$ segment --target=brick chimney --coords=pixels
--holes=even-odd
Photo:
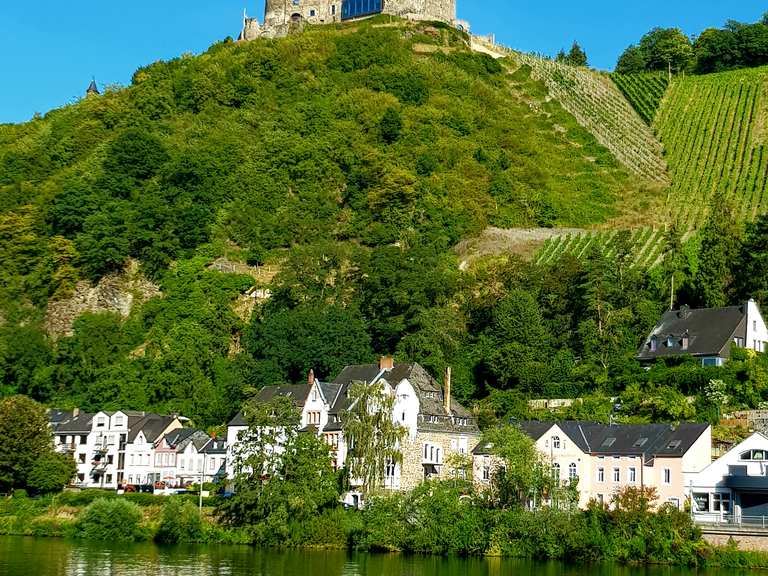
[[[379,370],[392,370],[394,367],[394,360],[392,356],[381,356],[379,360]]]
[[[445,368],[444,383],[444,404],[445,410],[448,415],[452,415],[451,406],[451,382],[452,370],[450,366]]]
[[[315,382],[315,377],[313,369],[310,369],[308,375],[307,381],[310,386],[314,384]]]

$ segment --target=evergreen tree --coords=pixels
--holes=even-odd
[[[733,303],[735,292],[735,278],[734,271],[739,257],[742,232],[734,207],[726,200],[722,194],[718,194],[712,202],[709,218],[701,233],[701,244],[695,289],[697,300],[696,304],[706,307],[722,307]]]
[[[588,60],[587,56],[585,52],[578,43],[574,41],[570,50],[566,58],[569,65],[580,67],[584,67],[588,66]]]

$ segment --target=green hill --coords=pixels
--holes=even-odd
[[[320,378],[330,377],[346,363],[368,362],[384,352],[419,361],[437,374],[453,365],[455,395],[466,400],[502,390],[561,397],[599,390],[609,393],[647,377],[631,360],[638,341],[667,301],[668,275],[678,273],[664,253],[676,243],[660,230],[681,214],[692,227],[704,221],[706,200],[722,189],[738,202],[744,219],[760,211],[765,183],[765,86],[761,70],[673,80],[653,115],[658,96],[631,99],[606,75],[507,50],[500,59],[471,51],[469,37],[444,25],[372,19],[363,23],[310,29],[284,39],[215,44],[204,54],[155,63],[137,71],[130,86],[85,99],[20,125],[0,125],[0,395],[23,392],[43,401],[88,409],[130,408],[182,412],[204,426],[223,423],[255,389],[268,384],[303,381],[311,367]],[[531,263],[519,261],[505,247],[528,242],[545,245]],[[472,265],[457,260],[455,246],[473,247]],[[681,274],[694,294],[693,257]],[[470,241],[488,229],[498,231],[477,244]],[[492,251],[506,251],[501,258],[485,258]],[[516,228],[543,228],[516,235]]]
[[[768,210],[766,187],[768,183],[768,134],[765,124],[768,114],[768,67],[764,67],[700,76],[675,77],[661,105],[654,126],[664,146],[672,180],[672,186],[669,192],[668,210],[670,219],[679,221],[689,228],[694,228],[701,223],[706,215],[709,200],[718,192],[732,199],[744,219],[748,220]]]

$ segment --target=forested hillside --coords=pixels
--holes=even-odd
[[[742,130],[715,155],[723,171],[709,170],[711,187],[684,200],[700,208],[711,197],[720,218],[706,220],[706,209],[696,212],[703,233],[684,242],[684,229],[672,225],[662,233],[667,174],[659,140],[607,77],[516,55],[498,60],[470,51],[467,36],[444,26],[373,20],[352,25],[314,29],[279,40],[216,44],[207,53],[153,64],[136,71],[131,86],[90,97],[21,125],[0,126],[0,394],[24,393],[46,403],[90,409],[118,407],[182,412],[204,426],[221,425],[253,391],[268,384],[304,381],[311,367],[320,378],[332,377],[345,363],[368,361],[385,352],[422,363],[436,374],[453,365],[456,395],[500,414],[516,410],[526,396],[625,395],[639,418],[689,417],[691,407],[678,399],[701,391],[713,374],[685,364],[674,371],[642,371],[632,359],[639,344],[668,302],[670,279],[675,276],[679,302],[711,304],[766,292],[763,286],[737,279],[733,266],[760,268],[761,224],[745,232],[740,196],[716,179],[732,179],[749,155],[741,144],[755,140]],[[611,227],[627,221],[656,225],[658,230],[613,230],[552,240],[532,263],[510,256],[479,259],[461,272],[453,247],[488,227]],[[742,385],[734,405],[755,405],[763,400],[762,363],[747,358],[717,377]],[[661,103],[654,126],[671,126],[689,88],[677,78]],[[758,89],[747,84],[722,118],[734,119]],[[663,139],[677,189],[677,159],[685,156]]]

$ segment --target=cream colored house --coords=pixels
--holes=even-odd
[[[711,427],[707,424],[683,424],[609,425],[587,422],[564,421],[555,423],[547,422],[522,422],[519,427],[534,440],[538,449],[551,465],[553,475],[563,481],[578,480],[579,506],[583,508],[592,500],[609,503],[617,490],[627,487],[654,487],[657,491],[659,504],[668,503],[681,507],[687,495],[685,476],[702,470],[711,462]],[[490,483],[495,465],[500,465],[492,454],[493,448],[481,443],[473,453],[474,479],[481,485]]]

